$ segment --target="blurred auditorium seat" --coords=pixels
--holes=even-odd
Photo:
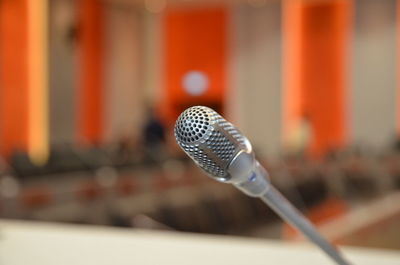
[[[180,225],[180,220],[178,220],[177,211],[177,210],[170,206],[166,204],[163,204],[158,208],[156,216],[156,220],[157,220],[162,223],[175,230],[182,230],[185,228]]]
[[[45,187],[39,187],[37,188],[32,188],[24,189],[20,195],[20,201],[22,205],[25,209],[29,209],[34,208],[41,207],[49,205],[52,201],[53,199],[53,195],[50,189],[49,189]]]
[[[88,180],[80,183],[76,194],[78,198],[82,201],[90,201],[98,199],[102,196],[104,192],[101,187],[96,181],[92,180]]]
[[[43,169],[33,164],[28,154],[28,153],[21,151],[16,151],[11,154],[10,159],[10,164],[17,177],[22,178],[24,178],[41,174],[43,171]]]
[[[106,148],[97,147],[95,146],[90,147],[92,148],[87,148],[78,150],[76,154],[77,154],[79,158],[83,161],[83,163],[88,170],[94,170],[100,167],[109,166],[113,166],[112,156]]]
[[[133,194],[138,188],[138,184],[134,181],[132,176],[126,176],[122,177],[119,177],[116,183],[115,187],[118,194],[122,196],[125,196]]]
[[[344,180],[346,189],[347,197],[352,199],[359,198],[366,198],[364,199],[372,198],[376,194],[377,188],[377,181],[374,176],[370,176],[367,172],[367,168],[361,167],[363,168],[348,168],[346,171]]]
[[[50,151],[50,154],[48,164],[49,170],[53,173],[57,173],[68,172],[73,171],[86,170],[87,168],[84,162],[78,155],[76,151],[72,146],[68,145],[62,145],[60,146],[53,146]]]
[[[153,187],[155,191],[161,192],[169,189],[175,187],[177,180],[172,179],[167,177],[165,173],[159,172],[153,176],[154,180],[153,178],[152,188]]]
[[[82,215],[87,206],[84,202],[91,203],[90,207],[96,207],[96,213],[100,216],[109,216],[108,224],[129,226],[131,217],[144,214],[170,228],[182,231],[227,234],[246,234],[246,229],[251,232],[257,227],[280,224],[280,218],[260,200],[248,197],[238,192],[231,186],[215,182],[191,163],[174,162],[167,167],[162,163],[156,166],[148,164],[132,165],[116,170],[112,164],[114,154],[105,148],[94,148],[77,150],[65,145],[52,149],[49,161],[45,168],[24,171],[24,176],[50,174],[44,178],[51,177],[52,188],[50,197],[55,196],[59,204],[61,197],[78,206],[79,210],[73,220],[105,224],[104,219],[89,218]],[[310,161],[305,157],[293,157],[263,162],[268,166],[273,184],[294,204],[302,210],[315,209],[333,193],[327,178],[341,176],[339,181],[346,183],[347,194],[352,199],[369,195],[376,196],[378,178],[385,174],[392,177],[394,185],[400,168],[398,157],[394,157],[384,166],[385,161],[371,156],[366,160],[348,160],[349,155],[339,153],[337,157],[329,161],[329,167],[326,162]],[[31,195],[30,203],[23,203],[23,205],[32,205],[33,209],[48,205],[46,196],[38,192]],[[109,185],[104,185],[97,176],[100,170],[106,168],[113,174],[103,174]],[[71,184],[72,192],[63,193],[63,183]],[[23,153],[17,161],[30,162],[29,157]],[[58,178],[58,172],[69,172],[65,178]],[[372,173],[371,167],[382,167]],[[40,180],[34,177],[30,184]],[[114,212],[108,213],[110,204]],[[62,194],[57,194],[59,186]],[[142,173],[146,177],[138,178]],[[347,195],[340,198],[348,199]],[[348,163],[354,161],[358,163]]]
[[[203,198],[200,202],[200,206],[204,211],[206,213],[209,220],[209,224],[208,231],[206,232],[213,233],[221,233],[224,231],[225,227],[225,218],[218,207],[217,206],[215,202],[209,198]]]
[[[297,191],[298,191],[300,195],[302,200],[307,208],[312,207],[320,203],[328,196],[328,190],[325,182],[320,175],[315,175],[315,176],[307,178],[307,179],[300,182],[297,186]]]

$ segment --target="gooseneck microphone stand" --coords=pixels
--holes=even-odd
[[[314,227],[297,209],[293,207],[281,193],[272,186],[270,186],[267,192],[260,196],[260,199],[264,202],[276,212],[280,217],[293,226],[302,232],[308,239],[314,243],[330,257],[339,265],[351,265],[343,257],[338,251],[338,250],[331,245]]]

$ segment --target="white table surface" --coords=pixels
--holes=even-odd
[[[202,235],[185,233],[165,232],[78,225],[72,225],[0,220],[0,265],[91,265],[116,264],[121,265],[144,264],[180,264],[195,265],[200,264],[259,265],[285,265],[293,264],[298,265],[305,264],[328,265],[333,263],[312,245],[304,244],[226,236]],[[353,264],[368,265],[400,265],[400,252],[355,248],[344,248],[343,251]]]

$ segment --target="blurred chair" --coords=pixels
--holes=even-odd
[[[78,155],[76,151],[72,146],[68,145],[61,145],[59,146],[52,146],[50,153],[48,164],[49,170],[53,173],[58,173],[74,171],[86,170],[88,169],[84,162]]]
[[[25,189],[21,192],[20,197],[20,201],[22,205],[25,209],[29,209],[47,206],[51,204],[53,200],[53,195],[50,189],[46,187],[38,187],[36,188],[31,188]]]
[[[100,198],[104,193],[104,192],[101,187],[96,181],[92,180],[88,180],[81,183],[80,183],[76,194],[78,198],[82,201],[92,201]]]
[[[122,196],[125,196],[133,194],[133,193],[139,189],[138,184],[134,181],[132,176],[119,177],[116,183],[115,188],[118,194]]]
[[[39,175],[43,173],[43,169],[39,166],[33,164],[27,152],[21,151],[16,151],[11,154],[10,159],[10,164],[17,177],[22,178],[26,178],[30,176],[32,176]]]
[[[85,166],[88,170],[95,170],[100,167],[107,166],[113,166],[112,156],[108,151],[107,149],[104,149],[100,147],[92,146],[91,148],[83,149],[77,151],[77,155],[82,161]]]

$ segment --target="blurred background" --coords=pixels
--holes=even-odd
[[[270,172],[272,182],[334,242],[350,245],[400,249],[400,127],[398,89],[398,13],[400,2],[394,0],[135,0],[0,0],[0,214],[2,218],[237,235],[297,241],[299,235],[285,224],[259,200],[246,197],[231,186],[215,182],[198,169],[177,146],[173,134],[174,121],[183,110],[194,105],[205,105],[213,108],[237,126],[252,142],[258,158]]]

